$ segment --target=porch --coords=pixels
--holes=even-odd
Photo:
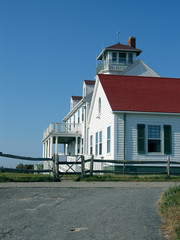
[[[43,141],[43,158],[51,158],[54,153],[56,154],[73,155],[77,155],[80,151],[81,137],[82,135],[81,130],[81,126],[82,125],[73,123],[74,124],[60,123],[51,123],[45,131],[44,130],[43,138],[42,143]]]

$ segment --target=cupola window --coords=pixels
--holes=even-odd
[[[126,53],[119,53],[119,63],[125,64],[126,62]]]
[[[133,63],[133,55],[134,54],[130,53],[128,55],[128,63],[131,64]]]
[[[112,54],[112,62],[115,63],[117,62],[117,54],[118,53],[114,52]]]

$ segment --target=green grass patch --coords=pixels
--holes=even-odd
[[[6,182],[50,182],[54,181],[54,177],[53,177],[49,174],[38,174],[22,173],[0,173],[0,181],[1,183]]]
[[[125,175],[109,174],[105,174],[103,175],[95,175],[91,177],[87,176],[83,179],[80,181],[127,181],[144,182],[162,182],[167,181],[165,182],[174,181],[180,181],[180,176],[172,176],[168,177],[167,175]]]
[[[176,187],[168,189],[161,197],[159,201],[159,210],[162,216],[163,220],[163,224],[162,229],[165,233],[168,239],[176,240],[180,240],[180,186],[176,186]]]

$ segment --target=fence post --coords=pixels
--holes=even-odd
[[[53,163],[53,167],[51,169],[51,176],[55,176],[55,154],[53,154],[52,159]]]
[[[85,174],[85,167],[84,156],[81,156],[81,178],[84,178]]]
[[[170,176],[170,157],[168,155],[167,160],[167,175]]]
[[[92,153],[91,157],[90,166],[90,177],[94,176],[93,175],[93,165],[94,155]]]
[[[55,154],[55,175],[56,181],[59,181],[59,158],[58,154]]]

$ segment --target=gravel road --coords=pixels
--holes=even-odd
[[[121,182],[75,182],[68,181],[57,183],[0,183],[0,239],[4,240],[8,239],[19,240],[47,240],[51,239],[66,240],[75,240],[80,239],[88,240],[92,239],[105,240],[103,239],[112,240],[164,240],[159,229],[161,225],[161,220],[157,210],[157,202],[161,193],[171,186],[176,185],[173,183],[143,183]]]

